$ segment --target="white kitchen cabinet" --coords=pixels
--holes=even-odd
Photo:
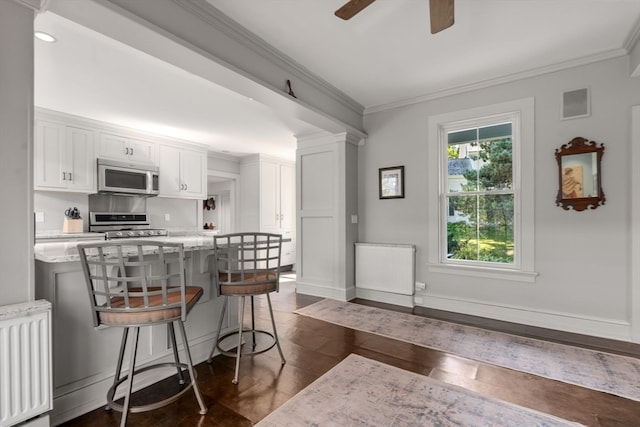
[[[125,161],[137,163],[155,163],[155,143],[109,133],[100,132],[98,146],[98,157],[103,158],[108,158],[121,161]]]
[[[258,231],[282,234],[286,241],[283,245],[281,265],[295,264],[295,168],[293,162],[261,155],[245,157],[241,164],[240,195],[240,213],[241,231]]]
[[[182,148],[166,145],[159,145],[160,194],[162,196],[198,199],[205,199],[207,196],[207,166],[206,168],[207,156],[206,151],[202,150],[194,150],[181,147]]]
[[[35,190],[59,190],[91,193],[96,191],[95,186],[96,167],[95,154],[95,142],[94,131],[73,126],[69,126],[61,122],[36,119],[35,124],[35,161],[34,165],[35,177]]]

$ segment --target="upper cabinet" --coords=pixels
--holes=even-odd
[[[99,132],[98,157],[137,163],[155,163],[155,144],[151,142],[130,138],[125,136],[102,132]]]
[[[95,158],[95,131],[65,124],[60,122],[36,119],[35,124],[35,189],[46,190],[80,192],[90,193],[95,192],[96,163]]]
[[[36,107],[35,132],[35,144],[34,189],[39,190],[96,193],[96,158],[103,158],[132,163],[150,163],[160,166],[160,196],[194,199],[204,199],[207,195],[207,154],[206,147],[140,133],[111,124],[78,117]]]
[[[207,195],[207,183],[206,179],[207,175],[207,154],[205,150],[195,150],[160,144],[159,149],[160,189],[160,196],[176,197],[181,198],[206,199]]]

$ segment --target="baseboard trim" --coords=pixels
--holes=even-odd
[[[489,304],[479,301],[452,298],[430,294],[425,294],[421,306],[427,308],[463,314],[543,328],[622,341],[631,341],[630,323],[615,320],[585,317],[564,313],[546,312],[534,310],[529,308]]]
[[[296,292],[301,294],[344,301],[348,301],[354,299],[356,294],[355,287],[350,287],[345,289],[341,289],[315,284],[301,282],[299,279],[296,283]]]
[[[396,305],[406,307],[414,307],[414,295],[405,295],[368,289],[356,287],[355,297],[375,301]]]

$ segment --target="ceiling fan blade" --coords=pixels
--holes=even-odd
[[[451,27],[454,23],[454,0],[430,0],[430,11],[431,33],[435,34],[447,28]]]
[[[376,0],[350,0],[335,12],[336,16],[344,20],[348,20],[354,16]]]

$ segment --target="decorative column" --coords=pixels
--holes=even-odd
[[[34,67],[34,22],[35,10],[40,6],[38,1],[0,0],[0,82],[0,154],[0,196],[10,208],[5,210],[0,225],[2,240],[0,247],[0,269],[2,276],[0,283],[0,305],[24,302],[35,298],[33,281],[34,271],[33,248],[34,241],[33,206],[33,89]]]
[[[357,146],[363,144],[365,134],[348,133],[332,134],[323,132],[298,138],[298,144],[296,164],[297,252],[296,268],[297,276],[297,292],[312,295],[347,301],[355,298],[355,253],[354,244],[358,239],[357,210]]]

